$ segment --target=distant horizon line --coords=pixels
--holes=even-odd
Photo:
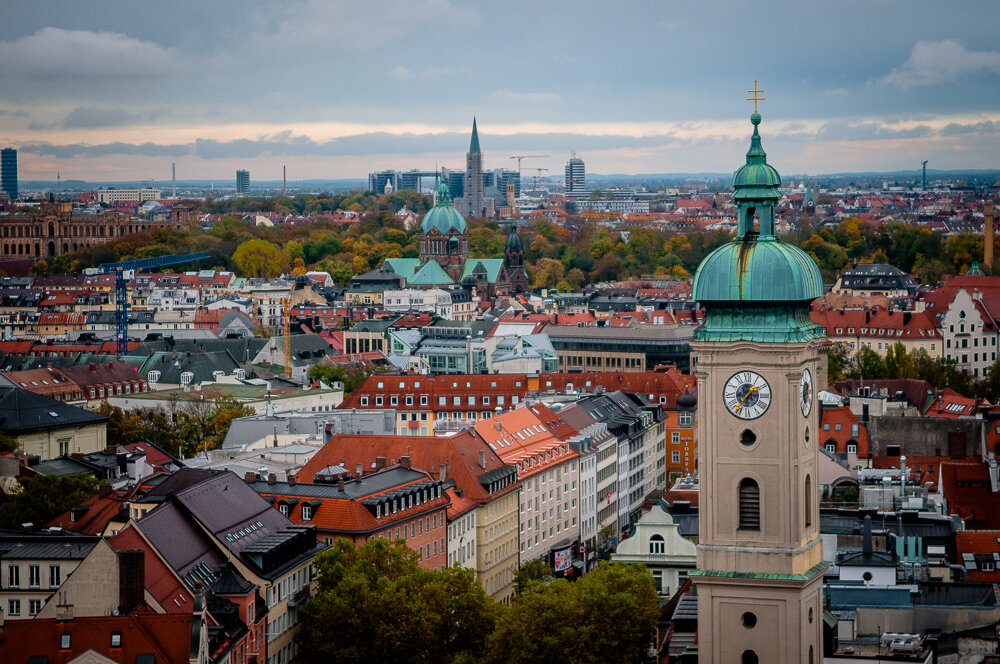
[[[129,179],[117,180],[83,180],[76,178],[55,180],[19,179],[21,186],[61,186],[65,186],[70,183],[81,183],[87,185],[138,185],[155,186],[159,188],[174,186],[172,180]],[[681,179],[707,179],[731,178],[732,172],[677,172],[675,173],[642,173],[636,174],[614,173],[588,173],[587,178],[604,179]],[[900,176],[907,177],[922,177],[922,172],[919,168],[893,171],[851,171],[817,174],[796,173],[783,175],[783,179],[811,178],[878,177]],[[927,169],[928,176],[957,175],[1000,175],[1000,169]],[[286,181],[289,186],[296,184],[349,183],[365,183],[368,176],[339,178],[305,178]],[[235,187],[236,178],[208,178],[178,179],[177,185],[197,185],[232,182]],[[251,180],[251,185],[280,187],[286,182],[281,179],[273,180]],[[539,178],[543,180],[562,179],[558,174]]]

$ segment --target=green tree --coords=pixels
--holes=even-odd
[[[484,656],[488,636],[492,633],[500,608],[477,583],[472,570],[455,566],[442,571],[422,569],[418,564],[418,555],[401,540],[374,539],[357,548],[348,540],[338,539],[330,549],[319,554],[314,561],[318,574],[318,594],[300,608],[300,629],[297,635],[302,662],[357,664],[372,662],[411,662],[419,664],[478,661]]]
[[[537,585],[554,579],[554,571],[544,558],[537,558],[522,564],[515,574],[515,585],[519,594],[530,591],[538,586]]]
[[[488,662],[514,664],[563,661],[586,664],[621,664],[642,662],[655,632],[658,616],[658,598],[651,575],[644,566],[619,563],[602,563],[600,567],[573,583],[560,579],[543,586],[535,585],[517,598],[511,608],[502,615],[489,641]]]
[[[30,268],[28,272],[29,276],[33,276],[42,274],[46,274],[48,270],[48,264],[44,259],[40,259]]]
[[[208,429],[206,433],[206,449],[217,449],[221,447],[233,420],[240,417],[248,417],[255,414],[254,408],[240,403],[232,395],[223,395],[214,399],[210,416]]]
[[[844,341],[833,344],[828,355],[828,381],[832,384],[843,379],[847,378],[851,363],[851,354],[849,346]]]
[[[17,492],[3,497],[3,501],[0,505],[0,530],[18,529],[23,523],[31,523],[37,528],[97,493],[100,482],[94,476],[84,473],[78,473],[71,475],[46,475],[24,476],[18,479],[20,488]]]
[[[281,273],[285,265],[283,252],[275,245],[268,241],[260,239],[246,241],[239,245],[233,255],[233,261],[241,275],[247,277],[276,277]]]

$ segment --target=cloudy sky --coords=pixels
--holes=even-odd
[[[19,147],[21,179],[79,178],[88,180],[168,179],[174,161],[180,178],[233,180],[235,168],[248,168],[253,179],[279,179],[286,163],[290,179],[364,177],[371,169],[462,167],[473,115],[477,115],[487,168],[510,167],[512,154],[549,154],[523,163],[557,172],[575,149],[594,173],[724,172],[737,167],[746,148],[752,104],[744,99],[756,78],[764,92],[762,133],[771,162],[784,174],[919,168],[922,158],[937,168],[1000,168],[1000,46],[995,37],[1000,8],[995,0],[851,0],[748,2],[737,0],[566,0],[206,0],[151,3],[132,0],[5,0],[0,6],[0,143]]]

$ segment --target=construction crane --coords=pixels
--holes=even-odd
[[[513,155],[508,158],[513,159],[517,159],[518,167],[518,175],[520,181],[521,171],[521,163],[522,159],[529,158],[547,158],[551,156],[547,154],[545,155]]]
[[[548,171],[548,168],[533,168],[538,172],[534,177],[534,188],[537,192],[539,185],[539,181],[542,175],[542,171]]]
[[[291,298],[287,297],[260,295],[238,291],[214,289],[203,289],[202,294],[207,293],[214,295],[225,295],[238,298],[244,298],[259,302],[266,302],[280,305],[282,312],[282,318],[284,342],[284,366],[287,377],[291,380],[291,344],[290,340],[291,328]]]
[[[128,302],[127,298],[128,284],[134,277],[136,272],[210,258],[207,252],[199,252],[190,254],[158,257],[154,258],[101,264],[98,268],[98,274],[115,274],[115,312],[116,334],[116,355],[122,355],[128,353]]]

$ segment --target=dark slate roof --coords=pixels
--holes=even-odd
[[[217,569],[225,563],[225,557],[193,520],[183,513],[183,510],[173,503],[165,503],[140,518],[135,524],[167,563],[183,579],[204,569]]]
[[[189,352],[178,352],[175,357],[173,351],[167,352],[157,352],[153,354],[143,363],[140,372],[144,377],[148,377],[148,373],[154,369],[162,372],[158,382],[170,384],[181,384],[181,373],[190,371],[193,375],[192,383],[215,381],[213,372],[221,371],[230,376],[239,365],[235,358],[226,350],[221,351]]]
[[[0,430],[16,435],[33,432],[104,423],[108,421],[107,417],[76,406],[72,406],[18,387],[0,387]]]
[[[55,535],[4,533],[0,537],[0,560],[28,559],[81,560],[87,556],[100,540],[99,536],[59,534]]]
[[[145,494],[144,500],[149,501],[161,500],[166,496],[172,493],[177,492],[204,481],[215,475],[220,474],[224,471],[185,467],[161,480]]]
[[[227,536],[232,536],[231,549],[234,553],[240,552],[262,537],[293,524],[234,473],[226,472],[178,492],[174,496],[177,501],[220,541],[227,542]]]
[[[210,587],[211,591],[217,595],[246,595],[254,590],[255,584],[248,581],[239,574],[230,562],[227,562],[216,580]]]
[[[269,493],[307,498],[324,498],[333,499],[342,498],[355,499],[383,492],[401,485],[427,478],[426,473],[400,467],[394,467],[368,475],[364,475],[361,481],[352,480],[345,482],[344,490],[340,491],[336,484],[317,483],[319,484],[298,483],[291,485],[286,482],[271,484],[262,480],[247,484],[259,493]],[[434,484],[429,479],[427,484]]]
[[[95,469],[89,465],[70,457],[62,457],[37,463],[33,468],[36,472],[43,475],[60,476],[72,475],[78,473],[92,473]]]

